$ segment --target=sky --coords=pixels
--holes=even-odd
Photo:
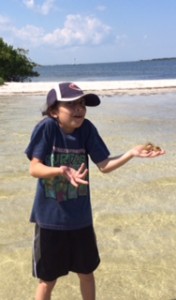
[[[0,36],[7,44],[12,45],[15,49],[22,48],[29,51],[28,56],[34,63],[45,65],[83,63],[121,62],[170,57],[176,57],[176,0],[6,0],[0,2]]]

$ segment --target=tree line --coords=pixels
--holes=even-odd
[[[33,70],[37,65],[35,62],[31,61],[28,57],[28,52],[30,51],[20,48],[14,49],[13,46],[9,45],[8,44],[4,42],[2,38],[0,38],[0,84],[3,84],[4,82],[8,82],[12,81],[17,82],[22,82],[26,80],[30,80],[32,76],[33,77],[36,77],[40,75],[37,71]]]

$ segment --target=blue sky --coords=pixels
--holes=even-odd
[[[176,0],[5,0],[0,2],[0,35],[6,43],[13,45],[14,48],[23,48],[29,50],[29,58],[40,64],[69,64],[74,62],[83,63],[134,61],[142,59],[147,59],[169,57],[176,57]]]

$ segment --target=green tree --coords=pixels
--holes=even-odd
[[[37,64],[30,60],[27,56],[29,51],[21,48],[14,49],[13,46],[9,45],[4,42],[2,38],[0,38],[0,76],[4,81],[8,81],[23,82],[24,80],[39,76],[39,73],[33,70],[37,65]]]

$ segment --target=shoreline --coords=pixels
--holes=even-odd
[[[176,79],[165,79],[163,80],[142,80],[120,81],[74,81],[78,86],[86,92],[90,92],[105,96],[122,95],[126,95],[124,94],[131,95],[146,95],[164,93],[176,93]],[[6,83],[0,87],[0,96],[19,95],[46,95],[49,90],[58,83],[56,82],[50,82],[10,82]]]

